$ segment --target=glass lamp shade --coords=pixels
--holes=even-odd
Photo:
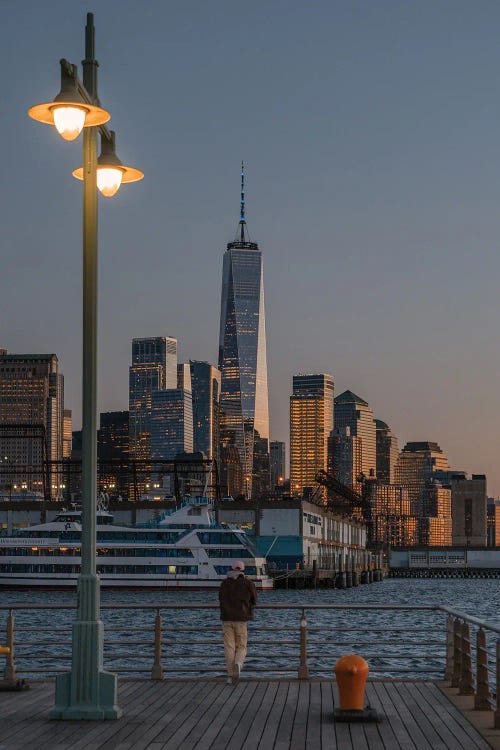
[[[66,106],[62,105],[53,107],[53,114],[54,124],[58,132],[62,138],[68,141],[74,140],[78,137],[84,126],[86,114],[86,109],[74,106]]]
[[[123,170],[115,167],[97,167],[97,186],[101,193],[106,197],[110,197],[114,196],[120,187],[123,177]]]

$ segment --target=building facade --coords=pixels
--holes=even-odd
[[[386,423],[381,420],[375,419],[376,435],[376,476],[380,483],[385,484],[394,484],[396,467],[399,453],[398,442],[396,437]]]
[[[193,421],[193,433],[194,451],[203,453],[208,459],[215,459],[219,464],[220,458],[220,434],[219,430],[220,408],[221,373],[217,368],[208,362],[190,361],[190,368],[192,391]]]
[[[63,457],[64,412],[64,377],[58,370],[58,357],[54,354],[5,354],[0,355],[0,454],[2,461],[0,468],[0,481],[11,488],[46,493],[57,499],[62,495],[61,472],[52,463],[47,470],[46,460],[61,464]]]
[[[239,489],[251,497],[254,478],[254,449],[255,431],[260,439],[269,441],[268,385],[263,270],[262,254],[257,243],[249,241],[245,217],[245,202],[244,175],[242,169],[241,206],[239,234],[236,240],[228,244],[223,260],[223,268],[219,344],[219,369],[221,373],[221,442],[227,446],[231,444],[237,449],[244,479],[244,486]]]
[[[362,493],[362,484],[361,480],[363,472],[362,453],[362,441],[360,437],[351,434],[349,425],[342,428],[335,428],[331,433],[328,444],[329,448],[329,469],[336,479],[345,485],[351,487],[358,493]]]
[[[486,476],[473,474],[471,479],[455,478],[451,480],[451,500],[453,524],[453,545],[462,546],[487,546],[487,497]]]
[[[277,486],[282,486],[285,480],[286,472],[286,447],[285,442],[279,441],[271,441],[270,446],[270,460],[271,482],[271,489],[274,490]]]
[[[362,474],[367,478],[376,477],[376,429],[372,410],[367,402],[349,390],[344,392],[335,398],[335,414],[334,427],[341,432],[349,426],[350,436],[361,438],[362,452]]]
[[[436,472],[446,472],[450,470],[447,457],[438,444],[434,442],[423,441],[419,442],[408,442],[400,453],[398,459],[395,472],[397,484],[403,485],[408,488],[412,505],[412,513],[417,516],[421,514],[422,493],[426,485],[431,484],[436,478]]]
[[[291,494],[295,496],[303,496],[304,487],[316,487],[316,476],[320,470],[327,470],[328,460],[328,439],[333,428],[334,412],[334,378],[328,374],[293,375],[293,391],[290,397],[290,484]]]
[[[152,395],[155,391],[177,388],[177,340],[171,337],[133,338],[132,345],[132,364],[129,370],[129,424],[130,458],[137,460],[149,460],[151,456],[151,423]]]
[[[68,409],[64,409],[63,414],[63,458],[71,458],[72,442],[72,410]]]

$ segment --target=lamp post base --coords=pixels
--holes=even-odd
[[[118,718],[123,714],[117,704],[117,676],[102,669],[103,635],[103,625],[100,620],[76,621],[73,627],[73,658],[71,671],[58,676],[56,682],[55,706],[49,718],[67,720],[102,720]],[[93,583],[92,576],[80,582],[84,590]]]
[[[97,695],[93,696],[91,701],[79,702],[77,697],[73,695],[72,686],[73,673],[67,673],[60,675],[56,678],[56,704],[50,715],[50,719],[63,720],[113,720],[121,717],[122,712],[117,703],[117,676],[111,672],[101,671],[94,675],[94,683],[97,687]]]

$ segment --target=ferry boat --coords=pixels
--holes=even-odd
[[[112,514],[101,506],[97,511],[97,570],[103,588],[204,590],[218,587],[235,560],[244,560],[246,574],[260,590],[273,589],[273,583],[268,574],[265,558],[261,557],[242,528],[215,523],[212,500],[202,497],[188,498],[170,510],[144,524],[130,525],[116,525]],[[76,587],[81,564],[81,510],[61,511],[53,521],[17,530],[9,537],[0,537],[0,588],[35,589],[43,588],[64,589]]]

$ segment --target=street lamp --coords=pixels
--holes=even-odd
[[[98,165],[97,156],[97,128],[100,132],[104,153],[112,146],[114,154],[114,136],[104,125],[110,118],[109,112],[101,108],[97,92],[97,62],[95,55],[93,14],[88,13],[85,34],[85,59],[83,63],[83,84],[78,80],[77,67],[61,59],[61,90],[52,102],[36,105],[28,111],[33,119],[54,125],[65,140],[74,140],[83,129],[83,152],[82,167],[75,176],[83,180],[83,365],[82,454],[82,511],[81,568],[78,584],[78,602],[77,619],[73,626],[71,672],[57,676],[55,706],[51,714],[51,718],[76,720],[115,719],[122,715],[117,703],[117,675],[103,670],[103,625],[100,619],[100,583],[96,568],[97,466],[97,195],[98,185],[104,194],[110,195],[118,189],[120,182],[133,181],[125,178],[128,169],[115,157],[113,167],[120,169],[122,180],[115,174],[98,175],[100,169],[111,166],[107,164]],[[144,173],[132,169],[133,180],[142,179]]]

